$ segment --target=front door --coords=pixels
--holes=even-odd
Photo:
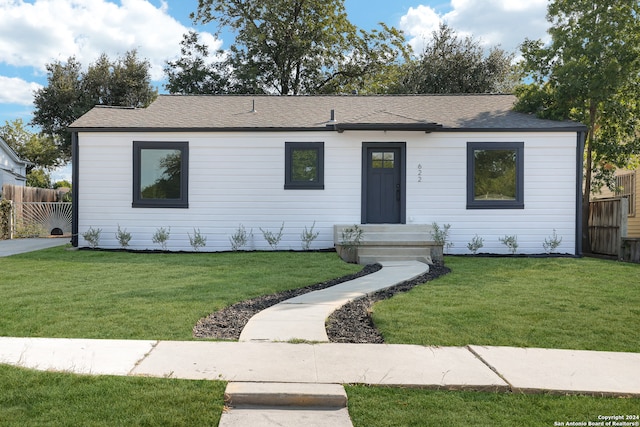
[[[405,194],[403,174],[405,161],[404,144],[397,143],[393,144],[385,144],[365,143],[363,149],[363,223],[404,223],[404,210]]]

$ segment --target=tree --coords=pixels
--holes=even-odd
[[[27,166],[27,174],[34,168],[51,169],[61,165],[60,154],[59,148],[56,144],[54,138],[41,134],[36,134],[31,132],[25,128],[22,119],[17,119],[13,121],[6,121],[4,126],[0,127],[0,137],[17,153],[19,157],[32,163]]]
[[[35,108],[32,124],[40,126],[44,134],[59,139],[63,161],[71,158],[71,137],[66,128],[74,121],[96,105],[107,105],[133,107],[143,107],[149,105],[157,95],[157,90],[150,85],[149,62],[138,58],[135,49],[115,60],[111,60],[103,53],[97,61],[89,66],[86,72],[81,71],[81,64],[72,56],[65,63],[57,61],[46,66],[48,72],[47,85],[35,92],[34,100]]]
[[[541,117],[557,119],[573,119],[586,125],[586,129],[583,205],[583,248],[589,252],[588,221],[590,194],[604,183],[610,182],[615,167],[626,166],[640,151],[640,139],[637,129],[640,122],[640,5],[637,0],[554,0],[548,7],[547,19],[551,24],[550,30],[551,42],[545,47],[541,41],[526,40],[522,47],[524,60],[522,66],[532,83],[519,88],[517,92],[519,99],[516,107],[522,111],[535,112]]]
[[[382,30],[370,32],[359,30],[347,19],[343,0],[200,0],[197,12],[191,16],[194,20],[204,23],[216,20],[221,27],[227,27],[236,33],[235,43],[231,46],[227,64],[232,73],[230,91],[244,93],[276,93],[282,95],[310,94],[331,92],[346,87],[359,87],[366,89],[370,77],[376,73],[384,71],[407,52],[402,34],[397,30],[383,26]]]
[[[51,188],[51,178],[50,174],[41,168],[37,168],[30,171],[27,177],[27,186],[32,187],[44,188],[48,189]]]
[[[403,66],[404,70],[396,88],[396,92],[401,93],[503,93],[511,91],[517,80],[512,63],[514,56],[497,47],[493,47],[487,55],[478,41],[468,37],[462,38],[458,37],[453,29],[443,23],[438,30],[432,33],[432,40],[426,46],[418,58],[408,62]]]
[[[228,75],[222,56],[215,62],[210,62],[208,45],[200,42],[198,33],[193,30],[183,35],[181,43],[181,57],[174,61],[167,61],[164,70],[168,81],[164,88],[171,93],[188,94],[221,94],[230,92]]]

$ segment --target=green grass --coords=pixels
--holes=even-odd
[[[349,412],[355,427],[464,426],[486,426],[490,427],[511,426],[554,426],[554,423],[583,422],[599,422],[598,416],[623,415],[639,415],[638,399],[600,398],[581,396],[533,395],[452,391],[432,391],[428,390],[359,386],[347,386],[346,390],[349,398]]]
[[[2,277],[0,281],[0,336],[187,340],[192,338],[192,329],[198,319],[238,301],[283,290],[301,287],[358,271],[362,267],[342,262],[335,253],[303,252],[271,252],[176,254],[152,254],[96,251],[69,251],[62,247],[22,255],[0,258]]]
[[[243,299],[307,285],[354,272],[361,268],[341,262],[335,253],[283,253],[147,254],[89,251],[68,251],[61,247],[0,259],[0,336],[154,339],[191,339],[191,330],[198,318]],[[640,328],[640,265],[589,259],[549,259],[448,257],[446,261],[453,273],[374,306],[374,319],[388,342],[433,345],[506,345],[638,352],[637,332]],[[216,425],[222,411],[224,382],[192,381],[130,377],[88,376],[32,371],[0,365],[0,426],[59,425]],[[355,426],[414,426],[447,425],[502,426],[512,425],[551,426],[556,422],[597,421],[598,415],[638,415],[638,399],[437,391],[380,387],[348,386],[349,410]]]
[[[86,376],[46,372],[38,372],[0,365],[0,425],[5,426],[155,426],[217,426],[222,411],[225,383],[217,381],[192,381],[171,379],[132,377]]]
[[[554,258],[547,259],[447,257],[445,261],[452,273],[416,288],[409,292],[378,303],[374,307],[373,319],[388,343],[397,343],[444,346],[484,345],[575,349],[611,351],[640,352],[638,333],[640,329],[640,265],[586,258],[582,259]]]

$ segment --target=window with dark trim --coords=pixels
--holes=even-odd
[[[285,142],[285,189],[324,189],[324,142]]]
[[[502,142],[498,143],[482,142],[467,142],[467,209],[524,209],[524,160],[523,156],[524,142]]]
[[[133,141],[133,200],[132,207],[137,208],[188,208],[188,142],[163,142]]]

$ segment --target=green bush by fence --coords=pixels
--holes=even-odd
[[[3,199],[4,200],[0,200],[0,240],[9,239],[11,230],[10,229],[11,204],[11,202],[7,200]]]

